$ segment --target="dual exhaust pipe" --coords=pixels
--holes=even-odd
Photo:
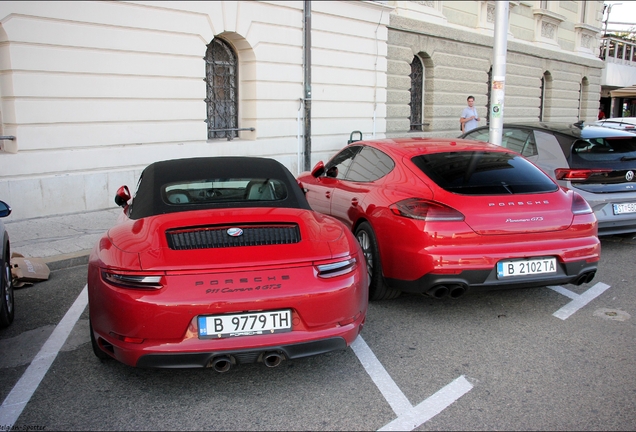
[[[467,290],[467,286],[460,284],[440,284],[432,287],[425,292],[425,296],[426,295],[433,298],[440,299],[448,296],[455,299],[460,297],[464,295]]]
[[[591,282],[595,276],[596,272],[597,271],[589,271],[583,273],[573,282],[572,283],[577,286],[582,284]]]
[[[217,372],[221,373],[228,372],[231,368],[237,364],[236,359],[230,355],[221,355],[213,358],[207,366],[213,368]],[[279,366],[285,358],[284,355],[276,351],[270,351],[262,354],[260,359],[267,367],[272,368]]]

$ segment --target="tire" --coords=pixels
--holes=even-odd
[[[12,283],[10,256],[9,243],[7,243],[4,248],[5,252],[4,260],[1,271],[0,278],[0,328],[4,328],[9,326],[13,322],[15,313],[14,290]]]
[[[100,348],[95,338],[94,333],[92,328],[92,324],[89,319],[89,326],[90,336],[92,348],[94,353],[97,358],[103,361],[104,360],[110,359],[111,357]]]
[[[388,287],[383,277],[377,240],[373,230],[367,222],[362,222],[355,231],[355,235],[362,249],[367,266],[367,270],[369,278],[369,300],[373,301],[382,300],[388,300],[396,298],[400,295],[400,291],[394,288]]]

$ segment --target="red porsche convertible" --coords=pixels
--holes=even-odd
[[[355,340],[364,324],[368,302],[368,280],[364,257],[356,238],[341,222],[311,210],[294,176],[280,163],[271,159],[239,157],[211,157],[162,161],[149,165],[141,175],[134,199],[125,185],[120,188],[114,201],[125,209],[117,224],[102,237],[90,255],[88,270],[90,333],[94,353],[99,359],[114,358],[130,366],[143,367],[211,367],[220,372],[228,371],[235,364],[261,362],[270,367],[278,366],[282,361],[344,349]]]
[[[588,203],[577,192],[562,189],[540,169],[514,151],[498,146],[466,140],[407,138],[354,142],[335,155],[326,165],[320,161],[311,172],[301,174],[298,178],[313,209],[341,219],[354,232],[363,248],[370,278],[370,300],[392,299],[402,292],[421,293],[437,298],[446,296],[459,297],[469,290],[532,287],[569,283],[580,284],[590,282],[595,274],[600,256],[600,243],[597,236],[597,221]]]

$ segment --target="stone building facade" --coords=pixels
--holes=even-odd
[[[0,1],[0,135],[16,138],[0,141],[0,198],[13,206],[12,220],[112,208],[115,190],[125,183],[133,190],[141,170],[150,163],[165,159],[204,156],[242,155],[272,157],[282,162],[295,174],[303,170],[304,110],[307,102],[305,76],[305,5],[311,7],[311,163],[327,159],[347,143],[351,131],[361,131],[364,138],[412,135],[457,136],[460,113],[468,94],[474,95],[479,112],[486,118],[493,42],[494,1],[195,1],[124,1],[112,2]],[[601,1],[510,1],[505,114],[506,121],[593,119],[598,107],[602,62],[595,57],[602,5]],[[413,90],[413,60],[420,62],[420,85]]]
[[[495,1],[396,1],[388,3],[395,8],[391,14],[388,32],[387,136],[399,136],[408,133],[424,136],[456,136],[460,134],[459,117],[469,95],[473,95],[484,126],[489,116],[489,98],[492,75]],[[604,3],[598,1],[510,1],[506,67],[504,122],[548,121],[573,123],[580,120],[595,121],[598,110],[603,62],[596,57]],[[422,77],[420,101],[411,101],[413,81],[413,62],[421,63]]]

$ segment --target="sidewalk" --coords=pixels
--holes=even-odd
[[[43,258],[51,270],[84,264],[88,262],[88,255],[104,232],[114,225],[118,216],[122,212],[121,207],[105,210],[30,219],[21,221],[4,221],[5,227],[9,235],[12,252],[19,253],[26,257],[37,258]]]

